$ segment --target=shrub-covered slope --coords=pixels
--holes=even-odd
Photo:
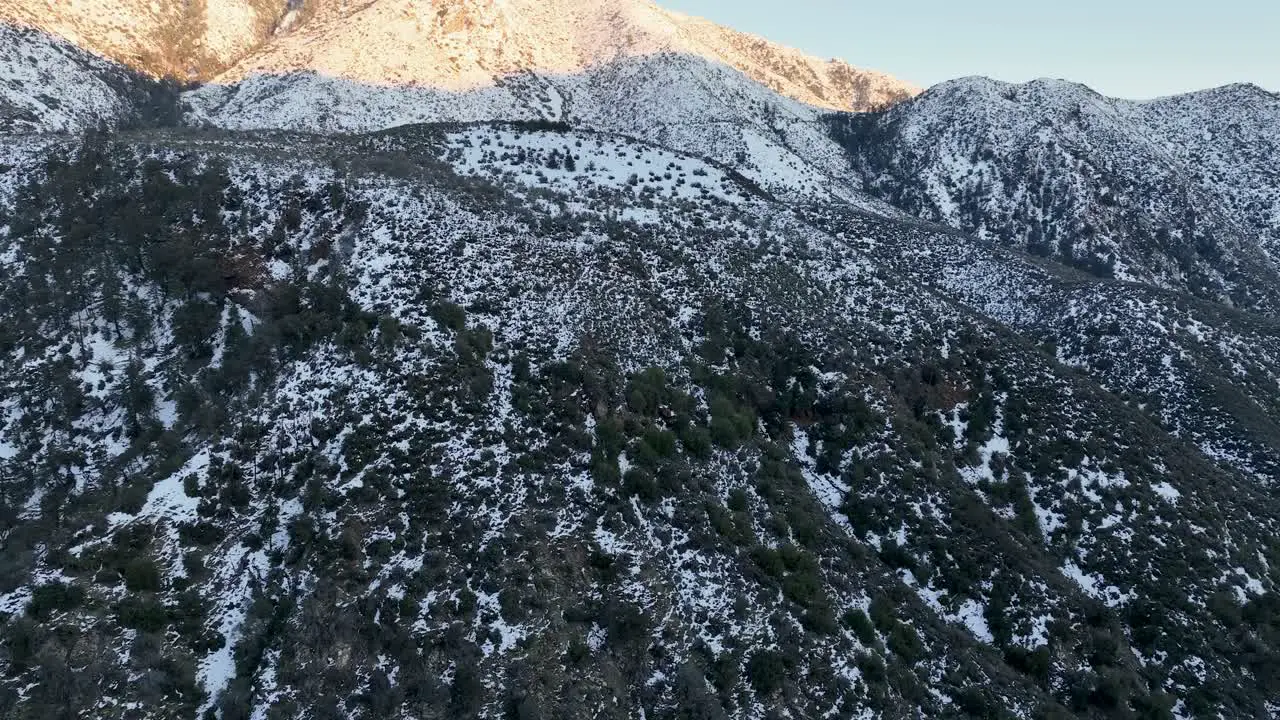
[[[0,707],[5,715],[292,717],[1077,717],[1264,716],[1277,710],[1277,519],[1266,420],[1274,401],[1274,333],[1261,321],[1144,287],[1080,275],[930,228],[833,210],[796,210],[723,166],[618,137],[552,126],[414,127],[355,138],[179,131],[6,144],[0,253],[0,492],[4,493]],[[1259,408],[1257,418],[1224,401],[1193,414],[1191,389],[1220,377]],[[1247,457],[1225,451],[1210,420],[1218,410],[1250,431]]]

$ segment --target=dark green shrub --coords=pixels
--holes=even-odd
[[[131,559],[122,570],[122,575],[127,589],[133,592],[157,592],[162,589],[162,577],[160,572],[153,560],[144,557]]]
[[[780,555],[775,551],[769,548],[762,546],[756,546],[751,551],[750,555],[757,567],[766,574],[777,579],[781,579],[785,575],[786,567]]]
[[[869,615],[876,628],[884,632],[889,632],[897,622],[894,603],[887,595],[878,594],[873,597],[869,607]]]
[[[844,625],[850,629],[864,646],[873,648],[877,640],[875,628],[865,612],[857,607],[844,612],[841,619]]]
[[[879,684],[884,682],[887,678],[887,671],[885,663],[881,657],[873,653],[865,652],[858,654],[856,662],[862,674],[863,679],[869,684]]]
[[[27,614],[39,620],[45,620],[54,612],[64,612],[78,608],[85,598],[85,591],[80,586],[56,582],[38,585],[32,592],[32,596],[26,607]]]
[[[811,632],[821,635],[835,635],[840,629],[831,606],[824,602],[813,602],[800,619],[804,627]]]
[[[461,662],[455,665],[455,674],[450,687],[450,716],[457,718],[469,718],[476,717],[483,706],[485,688],[475,665],[470,663]]]
[[[607,487],[616,487],[622,480],[621,475],[616,460],[612,461],[602,458],[593,460],[591,467],[591,473],[593,481],[599,485]]]
[[[458,332],[466,328],[466,311],[461,307],[447,301],[436,306],[432,312],[432,317],[443,327]]]
[[[762,650],[756,652],[748,661],[746,670],[748,680],[757,694],[764,696],[772,695],[781,689],[786,681],[787,667],[785,660],[780,654],[770,650]]]
[[[159,601],[150,597],[143,597],[131,596],[121,601],[117,608],[117,615],[118,621],[122,627],[139,630],[145,632],[157,632],[165,628],[169,621],[167,611]]]
[[[658,485],[652,474],[640,468],[630,468],[623,479],[623,489],[628,495],[635,496],[646,502],[652,502],[660,498]]]
[[[821,579],[818,573],[806,570],[791,572],[783,581],[783,592],[791,600],[804,607],[813,606],[823,595]]]
[[[671,432],[655,428],[651,428],[645,431],[643,438],[643,444],[653,452],[656,457],[663,458],[668,458],[676,454],[676,436]]]
[[[697,458],[710,457],[713,445],[710,429],[690,423],[681,426],[679,430],[679,439],[686,453]]]
[[[898,622],[889,633],[888,644],[891,650],[908,662],[915,663],[924,657],[925,648],[914,628],[906,623]]]

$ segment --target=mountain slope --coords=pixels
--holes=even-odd
[[[286,3],[273,0],[198,0],[191,2],[176,0],[89,0],[53,3],[34,0],[0,0],[0,22],[14,26],[38,29],[134,70],[155,76],[166,75],[182,79],[203,78],[231,64],[269,35],[284,12]]]
[[[550,76],[573,75],[620,58],[678,54],[694,56],[738,70],[752,80],[800,103],[824,109],[859,110],[904,99],[915,89],[883,74],[860,70],[836,60],[822,61],[785,47],[696,18],[665,10],[646,0],[511,0],[499,3],[470,0],[449,0],[430,7],[394,0],[357,3],[319,2],[309,13],[308,18],[217,77],[218,84],[233,84],[255,74],[282,75],[302,71],[374,86],[422,86],[455,92],[496,86],[504,76],[531,73]]]
[[[283,712],[379,717],[606,716],[819,716],[835,711],[874,717],[1113,717],[1117,712],[1252,717],[1274,712],[1278,650],[1275,596],[1280,510],[1268,485],[1169,433],[1138,403],[1129,404],[1005,325],[1003,285],[1046,288],[1044,311],[1107,295],[1149,305],[1144,319],[1167,323],[1180,309],[1138,286],[1079,277],[1056,280],[1026,259],[916,226],[854,215],[803,216],[711,163],[623,138],[540,126],[447,126],[342,138],[167,130],[75,147],[13,146],[3,194],[6,210],[0,471],[6,503],[4,707],[12,715],[67,701],[83,715],[134,703],[156,717],[217,709],[226,717]],[[1082,328],[1039,318],[1027,335],[1060,330],[1064,357],[1106,355],[1066,341],[1112,320],[1078,312]],[[1135,321],[1131,331],[1158,344],[1163,336]]]
[[[1280,257],[1280,183],[1276,161],[1280,154],[1280,96],[1252,85],[1233,85],[1199,92],[1160,99],[1138,105],[1138,115],[1149,126],[1168,152],[1186,164],[1196,184],[1222,200],[1226,211],[1238,219],[1244,228],[1260,237],[1264,248],[1272,257]]]
[[[1189,291],[1199,296],[1274,314],[1278,307],[1276,261],[1280,182],[1273,169],[1279,149],[1280,99],[1254,88],[1230,88],[1145,103],[1113,100],[1071,83],[1043,80],[1017,86],[975,77],[946,83],[884,114],[834,118],[835,133],[851,150],[869,191],[918,216],[1065,261],[1098,273]]]

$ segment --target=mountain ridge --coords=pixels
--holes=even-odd
[[[860,109],[911,95],[919,90],[880,73],[858,70],[839,60],[818,60],[801,52],[694,17],[662,9],[648,0],[560,0],[556,2],[452,0],[425,14],[413,3],[382,0],[348,8],[332,4],[321,5],[308,21],[260,47],[245,60],[214,79],[221,84],[240,81],[252,73],[285,74],[302,70],[363,83],[422,84],[447,90],[476,88],[475,75],[483,87],[507,73],[577,74],[620,57],[659,54],[694,55],[722,62],[791,99],[826,109]],[[380,31],[376,52],[370,54],[357,37],[371,38]],[[401,47],[416,47],[423,58],[411,60]],[[859,94],[853,90],[860,82],[868,87]],[[343,50],[353,55],[332,56]]]
[[[157,77],[167,76],[182,81],[205,78],[247,53],[273,32],[285,5],[274,0],[198,0],[194,3],[175,0],[81,0],[70,3],[47,3],[34,0],[4,0],[0,5],[0,21],[43,31],[133,70]]]

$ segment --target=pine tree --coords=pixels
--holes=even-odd
[[[127,366],[119,390],[120,397],[119,402],[125,413],[125,430],[127,438],[136,438],[142,434],[147,424],[154,420],[155,402],[154,392],[146,381],[144,365],[134,356]]]

